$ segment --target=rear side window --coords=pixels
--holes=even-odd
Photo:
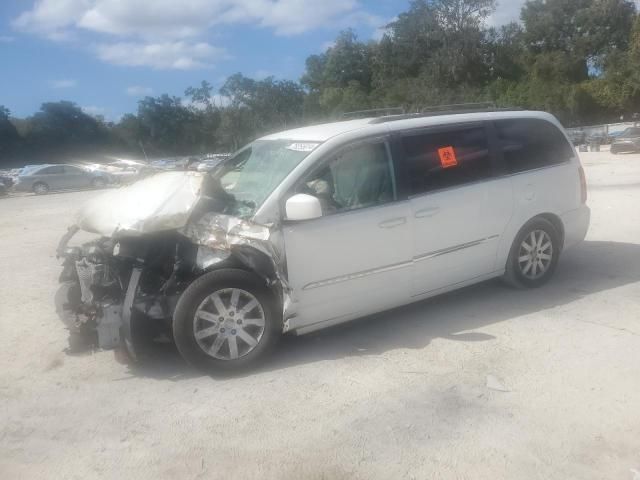
[[[487,139],[484,127],[472,127],[468,128],[454,128],[450,130],[406,136],[401,139],[404,148],[406,168],[408,172],[411,195],[415,195],[483,180],[491,176],[492,172],[491,161]]]
[[[52,166],[40,170],[35,173],[40,174],[60,174],[64,173],[64,169],[63,166]]]
[[[81,169],[77,167],[71,166],[64,166],[64,169],[65,173],[74,174],[81,174],[85,172]]]
[[[556,165],[568,161],[573,155],[573,149],[558,128],[549,122],[538,119],[512,119],[508,120],[500,120],[495,122],[499,142],[503,152],[507,169],[511,174],[539,168]]]

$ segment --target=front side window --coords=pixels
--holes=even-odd
[[[568,161],[573,155],[573,149],[559,129],[548,121],[537,119],[508,119],[495,122],[498,138],[507,168],[510,173],[516,173],[559,164]]]
[[[64,169],[63,166],[52,166],[40,170],[35,173],[40,174],[60,174],[64,173]]]
[[[319,142],[300,142],[289,140],[258,140],[241,150],[235,155],[217,166],[205,183],[205,189],[208,196],[216,199],[215,211],[233,216],[248,217],[253,215],[266,199],[285,178],[292,172],[294,168],[318,146]]]
[[[487,138],[484,127],[474,127],[462,128],[458,127],[450,130],[409,135],[402,138],[405,155],[404,162],[407,170],[411,196],[474,182],[490,177],[492,173],[491,160]]]
[[[378,142],[352,147],[340,153],[333,158],[323,167],[315,172],[304,181],[298,192],[313,195],[320,199],[324,214],[343,212],[387,203],[395,199],[395,187],[393,167],[384,142]]]

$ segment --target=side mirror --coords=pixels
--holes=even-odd
[[[303,194],[297,194],[287,199],[285,207],[287,220],[292,220],[296,221],[314,219],[322,216],[322,209],[320,201],[318,198],[311,195]]]

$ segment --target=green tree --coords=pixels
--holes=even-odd
[[[140,138],[148,152],[168,154],[191,154],[200,142],[199,136],[201,132],[196,128],[196,117],[191,110],[183,105],[180,98],[164,94],[159,97],[146,97],[138,102],[138,119],[140,123]]]
[[[22,140],[15,126],[12,122],[10,116],[10,111],[4,106],[0,104],[0,162],[8,159],[17,152]]]
[[[87,152],[95,152],[103,149],[108,142],[108,134],[104,126],[94,118],[84,112],[75,103],[66,101],[43,103],[39,112],[28,118],[25,139],[25,153],[34,158],[52,159],[83,154]]]

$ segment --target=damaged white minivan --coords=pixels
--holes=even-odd
[[[556,118],[544,112],[486,111],[478,112],[398,115],[352,120],[285,131],[256,140],[206,174],[194,172],[165,172],[95,198],[81,210],[77,222],[61,240],[57,253],[65,259],[62,279],[65,295],[61,309],[77,328],[93,336],[101,348],[124,346],[134,359],[148,339],[164,332],[172,335],[181,354],[193,365],[216,371],[235,370],[260,363],[285,331],[302,334],[412,302],[498,276],[519,287],[538,287],[551,279],[562,251],[584,239],[590,219],[584,174],[574,149]],[[69,247],[69,240],[79,229],[101,235],[99,239],[78,247]]]

